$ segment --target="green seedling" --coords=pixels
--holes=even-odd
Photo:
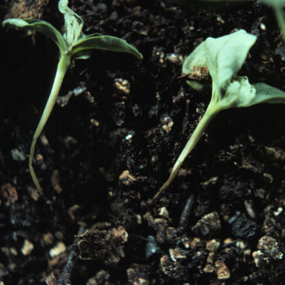
[[[263,83],[250,84],[247,77],[243,76],[235,76],[241,68],[248,54],[249,50],[256,41],[257,37],[247,33],[243,30],[215,39],[210,37],[201,43],[186,59],[183,64],[182,71],[183,74],[193,75],[193,70],[201,69],[208,70],[212,78],[212,95],[211,100],[203,117],[194,131],[176,162],[168,179],[155,195],[154,199],[158,198],[161,193],[171,183],[185,159],[195,146],[209,124],[220,111],[237,107],[247,107],[262,103],[285,103],[285,92]],[[193,89],[201,89],[201,83],[194,81],[187,81]]]
[[[41,133],[48,119],[57,99],[65,74],[69,67],[72,67],[75,59],[86,59],[90,57],[91,51],[93,49],[99,49],[117,52],[129,53],[139,58],[143,58],[141,53],[135,48],[123,40],[116,37],[97,34],[85,35],[82,31],[83,25],[84,23],[81,17],[71,10],[68,6],[68,0],[60,0],[58,4],[59,11],[64,15],[65,25],[65,32],[63,35],[49,23],[45,21],[36,19],[7,19],[2,23],[3,27],[11,27],[40,32],[52,39],[58,47],[60,52],[60,56],[54,81],[49,97],[42,115],[33,137],[33,139],[30,151],[29,163],[29,167],[32,178],[40,194],[43,195],[43,193],[32,165],[35,147],[37,140]]]
[[[282,32],[283,39],[285,42],[285,22],[284,17],[283,8],[285,5],[285,0],[259,0],[259,2],[263,3],[269,6],[271,6],[275,14],[279,27],[280,28]]]

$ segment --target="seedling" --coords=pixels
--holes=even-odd
[[[183,74],[190,74],[190,78],[193,78],[193,71],[197,73],[197,70],[208,70],[212,78],[212,96],[206,112],[194,131],[176,162],[168,179],[155,195],[154,199],[158,198],[162,191],[167,188],[174,178],[185,159],[197,143],[208,125],[219,112],[226,109],[238,107],[247,107],[262,103],[285,103],[285,92],[263,83],[259,83],[251,85],[246,76],[235,76],[241,68],[248,54],[249,50],[256,41],[257,37],[247,33],[243,30],[216,39],[209,37],[198,46],[186,59],[183,64],[182,71]],[[201,82],[192,81],[186,81],[195,89],[201,89],[202,85]]]
[[[90,57],[91,51],[93,49],[99,49],[117,52],[129,53],[139,58],[143,58],[142,54],[137,49],[130,45],[125,41],[116,37],[97,34],[85,35],[82,31],[83,25],[84,23],[81,17],[71,10],[68,6],[68,0],[60,0],[58,4],[59,11],[64,15],[65,25],[65,32],[63,35],[49,23],[45,21],[36,19],[7,19],[2,23],[3,27],[12,27],[40,32],[52,39],[58,47],[60,52],[60,56],[54,81],[49,97],[42,115],[33,137],[32,145],[30,150],[29,167],[32,178],[40,194],[43,195],[43,193],[32,165],[35,147],[37,140],[41,133],[49,117],[54,106],[66,72],[70,66],[73,66],[75,59],[86,59]]]

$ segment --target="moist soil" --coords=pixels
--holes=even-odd
[[[54,43],[43,35],[0,28],[1,39],[0,166],[0,276],[1,284],[240,284],[284,284],[285,273],[284,254],[285,192],[284,173],[285,161],[285,105],[264,105],[223,111],[213,120],[169,187],[158,199],[153,200],[154,195],[166,180],[176,160],[204,113],[210,100],[211,85],[197,92],[186,84],[187,77],[181,75],[182,62],[198,44],[208,37],[220,37],[241,29],[258,36],[239,74],[248,77],[251,83],[262,82],[284,90],[285,67],[283,41],[271,9],[255,1],[205,4],[198,1],[180,6],[161,1],[139,0],[73,0],[69,5],[85,21],[84,34],[99,33],[120,37],[133,44],[145,57],[140,61],[131,55],[94,50],[89,60],[76,60],[74,68],[68,71],[62,86],[59,99],[36,146],[34,168],[45,195],[39,196],[28,169],[29,152],[32,138],[50,91],[58,59],[58,50]],[[58,10],[56,1],[40,1],[6,1],[1,6],[1,19],[33,17],[46,20],[62,31],[63,18]]]

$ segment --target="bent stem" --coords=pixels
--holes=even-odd
[[[32,143],[30,151],[29,165],[29,169],[33,180],[39,192],[42,196],[44,196],[43,192],[40,186],[32,165],[35,147],[37,140],[41,133],[49,117],[54,106],[64,78],[66,72],[70,64],[70,56],[69,54],[66,54],[62,55],[58,64],[56,73],[53,85],[49,97],[42,115],[35,132],[34,134]]]
[[[186,158],[195,146],[203,134],[205,130],[209,124],[218,113],[221,110],[218,108],[213,106],[212,101],[211,101],[203,117],[197,126],[187,143],[177,160],[168,179],[159,190],[156,194],[153,199],[157,199],[163,192],[164,189],[166,189],[175,177],[182,164]]]

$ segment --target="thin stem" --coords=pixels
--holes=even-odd
[[[281,5],[281,7],[277,5],[278,6],[273,6],[273,7],[278,24],[279,24],[279,29],[280,27],[282,34],[284,42],[285,40],[285,23],[283,11],[283,7]]]
[[[209,123],[210,123],[220,110],[218,108],[214,108],[213,104],[210,103],[203,117],[197,126],[187,143],[176,162],[168,179],[159,190],[156,194],[153,199],[157,199],[160,196],[164,189],[166,189],[175,177],[178,171],[186,158],[195,146],[203,134]]]
[[[32,165],[35,147],[37,140],[41,133],[49,117],[54,106],[60,89],[66,72],[70,64],[70,55],[63,55],[61,57],[57,67],[57,69],[54,81],[50,95],[42,115],[35,132],[34,134],[32,143],[30,151],[29,166],[30,172],[33,180],[36,186],[36,187],[41,195],[44,195],[42,190],[40,186]]]

